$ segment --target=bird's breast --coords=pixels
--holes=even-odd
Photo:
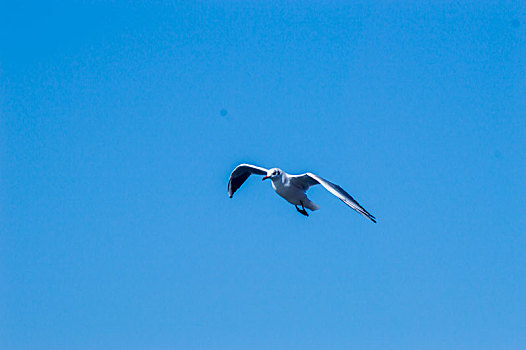
[[[300,189],[294,186],[289,183],[284,183],[281,181],[273,181],[272,186],[276,193],[291,203],[296,204],[305,196],[304,192]]]

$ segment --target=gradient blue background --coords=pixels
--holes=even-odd
[[[85,1],[15,1],[0,4],[1,220],[0,247],[0,349],[525,349],[526,340],[526,6],[517,1],[431,3],[351,2],[179,2],[167,4]],[[312,171],[343,186],[379,220],[375,226],[320,188],[313,188],[309,196],[323,208],[306,219],[272,191],[270,185],[252,177],[231,200],[227,195],[228,174],[241,161],[268,167],[278,166],[291,173]]]

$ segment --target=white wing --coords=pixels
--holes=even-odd
[[[326,189],[341,200],[350,207],[370,220],[376,223],[375,217],[369,213],[349,194],[345,190],[339,186],[328,181],[314,174],[310,173],[306,173],[301,175],[290,175],[291,181],[293,185],[299,187],[305,191],[310,187],[314,185],[320,184]]]
[[[260,167],[248,164],[239,164],[233,171],[230,176],[228,186],[228,194],[231,199],[234,193],[247,179],[251,174],[263,175],[267,175],[267,169]]]

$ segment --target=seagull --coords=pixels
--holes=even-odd
[[[368,212],[349,194],[344,189],[337,185],[328,181],[317,175],[310,173],[295,175],[288,174],[280,169],[276,168],[266,169],[261,167],[248,164],[239,164],[232,172],[229,179],[228,188],[229,197],[232,198],[233,195],[248,178],[252,174],[265,176],[261,180],[271,179],[273,189],[276,193],[295,206],[297,211],[305,216],[309,216],[305,208],[309,209],[312,211],[318,210],[319,206],[314,203],[307,198],[306,191],[312,186],[319,184],[350,207],[376,224],[376,218]],[[302,206],[300,210],[298,206]]]

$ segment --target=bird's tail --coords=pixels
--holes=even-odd
[[[311,201],[310,201],[303,206],[313,211],[320,209],[320,207]]]

